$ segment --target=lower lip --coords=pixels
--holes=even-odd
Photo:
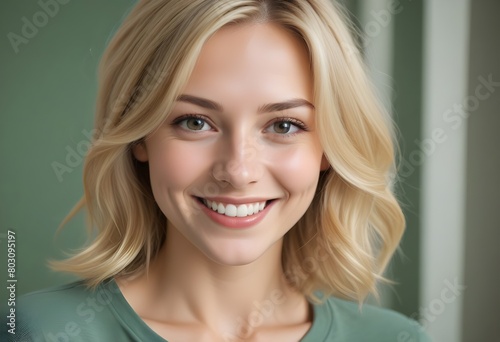
[[[206,215],[214,221],[214,222],[231,229],[242,229],[251,227],[257,224],[262,221],[276,201],[276,200],[271,201],[264,209],[256,214],[251,215],[244,217],[230,217],[223,214],[220,214],[207,207],[202,203],[198,199],[197,201]]]

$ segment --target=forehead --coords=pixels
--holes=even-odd
[[[192,74],[183,93],[217,99],[223,101],[221,97],[232,98],[239,101],[262,100],[275,100],[282,97],[290,98],[301,97],[312,102],[312,78],[309,63],[308,53],[303,43],[291,33],[276,24],[266,23],[248,23],[231,25],[224,27],[217,32],[205,43]]]

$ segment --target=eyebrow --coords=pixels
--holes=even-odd
[[[304,99],[300,98],[296,98],[284,101],[275,103],[271,103],[263,105],[258,108],[258,113],[264,113],[282,111],[298,107],[305,106],[315,109],[314,105],[308,101]],[[203,108],[207,109],[222,112],[224,107],[221,104],[211,100],[191,95],[183,94],[177,98],[177,101],[183,102],[190,103]]]

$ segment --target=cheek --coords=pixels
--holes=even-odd
[[[318,181],[321,161],[321,153],[316,149],[306,148],[304,145],[299,148],[295,147],[287,148],[277,153],[272,157],[274,174],[284,188],[292,195],[296,193],[314,192]]]
[[[207,151],[204,151],[202,146],[198,146],[192,143],[187,144],[180,141],[171,141],[155,145],[149,152],[149,160],[152,186],[154,190],[159,187],[170,189],[186,188],[204,173],[208,166]]]

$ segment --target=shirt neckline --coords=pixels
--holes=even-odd
[[[123,295],[115,280],[113,278],[103,282],[100,286],[102,290],[112,292],[112,299],[110,303],[110,307],[114,315],[127,332],[138,340],[141,341],[145,340],[155,342],[169,342],[159,335],[145,323],[143,319],[135,312]],[[312,303],[313,311],[313,320],[310,329],[299,342],[313,342],[325,339],[332,321],[332,312],[330,307],[326,303],[318,304]]]

